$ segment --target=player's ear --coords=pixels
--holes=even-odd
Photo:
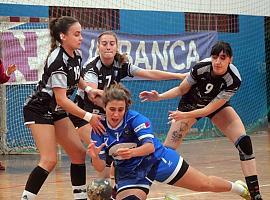
[[[230,62],[231,65],[233,62],[233,57],[232,55]]]
[[[62,33],[60,33],[60,39],[63,40],[64,38],[64,34]]]

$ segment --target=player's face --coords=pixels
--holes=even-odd
[[[125,113],[126,105],[125,101],[123,100],[113,100],[109,102],[108,102],[105,108],[106,114],[106,118],[110,126],[113,128],[117,127],[123,119]]]
[[[112,65],[112,63],[115,55],[118,49],[117,43],[115,37],[112,35],[106,35],[106,34],[101,36],[100,41],[98,45],[98,47],[99,53],[102,59],[106,60],[110,60]]]
[[[65,34],[63,34],[62,45],[66,48],[73,51],[76,49],[79,49],[83,38],[82,39],[81,31],[81,27],[80,23],[77,22],[70,26],[70,27],[67,33]]]
[[[222,75],[226,73],[228,67],[231,62],[231,57],[227,56],[222,50],[219,55],[212,55],[212,61],[213,71],[214,75]]]

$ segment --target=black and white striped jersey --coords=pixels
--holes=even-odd
[[[97,84],[99,89],[103,90],[104,88],[108,87],[115,82],[120,82],[123,78],[128,77],[133,77],[136,71],[140,70],[142,69],[138,67],[129,63],[128,62],[121,65],[120,65],[118,61],[114,60],[114,63],[110,66],[106,66],[101,62],[100,57],[101,56],[96,56],[98,57],[93,58],[88,64],[83,67],[83,77],[86,82],[93,83]],[[86,105],[85,110],[92,112],[95,107],[99,111],[103,110],[97,106],[94,105],[88,98],[84,98],[85,94],[82,90],[78,89],[77,95],[79,95],[84,101]]]
[[[70,57],[64,49],[64,48],[60,46],[52,51],[47,60],[44,69],[43,75],[36,88],[35,94],[40,93],[47,93],[48,101],[50,98],[50,103],[52,111],[56,111],[56,108],[61,109],[56,105],[56,101],[53,92],[53,88],[64,88],[67,90],[66,95],[69,97],[74,91],[76,89],[81,76],[81,65],[82,59],[80,51],[74,51],[74,57]]]
[[[187,78],[188,83],[191,85],[191,88],[187,94],[183,95],[182,99],[192,103],[194,105],[195,103],[197,107],[203,107],[209,104],[214,98],[220,99],[224,99],[228,102],[232,96],[236,93],[239,88],[241,84],[241,77],[239,72],[237,68],[232,64],[230,64],[225,74],[220,76],[215,76],[211,75],[213,70],[212,63],[206,61],[202,61],[194,66],[191,71]]]

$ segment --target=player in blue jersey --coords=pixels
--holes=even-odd
[[[157,70],[153,70],[143,69],[138,67],[134,65],[129,62],[126,53],[120,54],[118,49],[119,41],[116,34],[111,31],[105,31],[100,34],[97,39],[97,47],[99,55],[86,64],[83,69],[83,78],[92,88],[96,88],[102,90],[115,82],[119,82],[126,77],[139,77],[147,79],[156,80],[162,80],[177,79],[182,80],[185,78],[185,74],[168,72]],[[78,106],[87,111],[95,114],[104,115],[105,111],[102,107],[98,105],[98,102],[94,102],[87,98],[83,90],[78,89],[77,94],[75,98],[75,102]],[[77,129],[77,131],[80,136],[81,140],[88,144],[90,143],[89,133],[91,130],[91,125],[86,121],[80,118],[70,114],[70,118]],[[109,176],[109,168],[103,172],[98,176],[108,178]],[[108,158],[107,166],[110,167],[110,159]]]
[[[37,85],[36,89],[30,97],[26,101],[23,109],[25,125],[30,128],[37,147],[40,154],[40,161],[37,166],[31,173],[28,179],[21,200],[34,200],[49,174],[55,166],[57,161],[57,142],[61,145],[68,155],[71,161],[70,173],[74,199],[87,200],[86,187],[86,174],[85,159],[86,151],[80,140],[72,123],[68,117],[67,112],[82,118],[92,125],[94,130],[102,130],[102,124],[98,125],[100,121],[100,116],[87,112],[80,108],[69,99],[69,97],[77,86],[86,90],[89,94],[94,96],[94,90],[89,88],[81,77],[81,55],[78,50],[82,42],[81,27],[80,23],[75,18],[66,16],[56,19],[52,19],[49,24],[51,39],[51,51],[47,57],[42,78]]]
[[[91,59],[90,62],[85,65],[83,69],[83,77],[86,82],[93,88],[97,88],[101,90],[109,86],[115,82],[119,82],[126,77],[139,77],[147,79],[156,80],[167,80],[176,79],[183,80],[186,75],[179,73],[174,73],[157,70],[153,70],[143,69],[136,66],[130,63],[126,54],[120,54],[118,48],[119,43],[117,36],[114,32],[110,31],[105,31],[100,34],[97,39],[97,47],[99,54],[98,56]],[[104,115],[104,111],[103,108],[97,105],[98,103],[92,101],[85,97],[85,92],[79,89],[75,98],[75,102],[83,109],[89,112]],[[89,137],[89,133],[91,130],[90,124],[78,117],[70,115],[71,120],[78,129],[78,132],[81,138],[86,144],[90,144]]]
[[[164,144],[168,147],[175,149],[181,144],[183,138],[188,132],[194,123],[196,123],[201,117],[209,117],[215,126],[219,128],[235,145],[239,152],[241,162],[242,170],[245,176],[246,181],[252,200],[262,200],[259,189],[259,185],[257,175],[256,164],[252,146],[251,138],[246,133],[245,128],[239,116],[229,103],[230,98],[236,93],[240,86],[241,82],[241,78],[239,72],[236,67],[232,64],[232,50],[229,44],[220,40],[212,47],[210,59],[204,60],[193,67],[190,73],[180,85],[161,94],[156,91],[144,91],[140,93],[140,98],[144,101],[157,101],[182,96],[178,106],[178,110],[174,111],[170,111],[169,118],[172,123]]]
[[[102,121],[107,131],[103,134],[92,132],[91,137],[92,141],[88,147],[88,154],[91,156],[92,164],[97,171],[102,171],[105,167],[105,163],[106,155],[110,155],[114,159],[116,184],[117,188],[117,194],[116,199],[129,200],[141,200],[146,199],[150,186],[154,180],[160,182],[197,191],[227,192],[231,191],[249,200],[249,194],[247,188],[240,184],[231,182],[216,176],[207,176],[192,167],[174,150],[164,147],[154,135],[152,130],[151,123],[148,118],[137,112],[129,109],[131,102],[131,96],[129,91],[120,84],[113,84],[110,88],[106,89],[103,98],[106,114],[106,119]]]

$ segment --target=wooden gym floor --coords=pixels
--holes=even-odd
[[[209,175],[215,175],[223,177],[229,180],[234,181],[239,179],[244,180],[240,167],[238,153],[233,144],[228,141],[227,138],[216,138],[218,139],[210,140],[190,141],[183,144],[179,150],[187,162],[194,167]],[[0,155],[0,161],[3,161],[6,167],[6,171],[0,171],[0,200],[9,200],[20,199],[20,197],[29,174],[36,165],[39,159],[38,155]],[[69,175],[69,167],[70,165],[67,156],[62,155],[59,159],[56,169],[50,174],[38,195],[37,200],[44,200],[51,199],[54,200],[73,200]],[[259,177],[260,185],[264,200],[270,200],[270,132],[269,132],[252,135],[252,139],[255,152]],[[230,193],[221,193],[217,194],[204,192],[206,193],[195,192],[188,190],[165,185],[164,184],[154,183],[147,198],[153,200],[163,199],[165,194],[172,194],[182,200],[237,200],[242,198]],[[88,183],[97,176],[90,164],[90,160],[88,156],[86,163],[87,163],[87,167]]]

